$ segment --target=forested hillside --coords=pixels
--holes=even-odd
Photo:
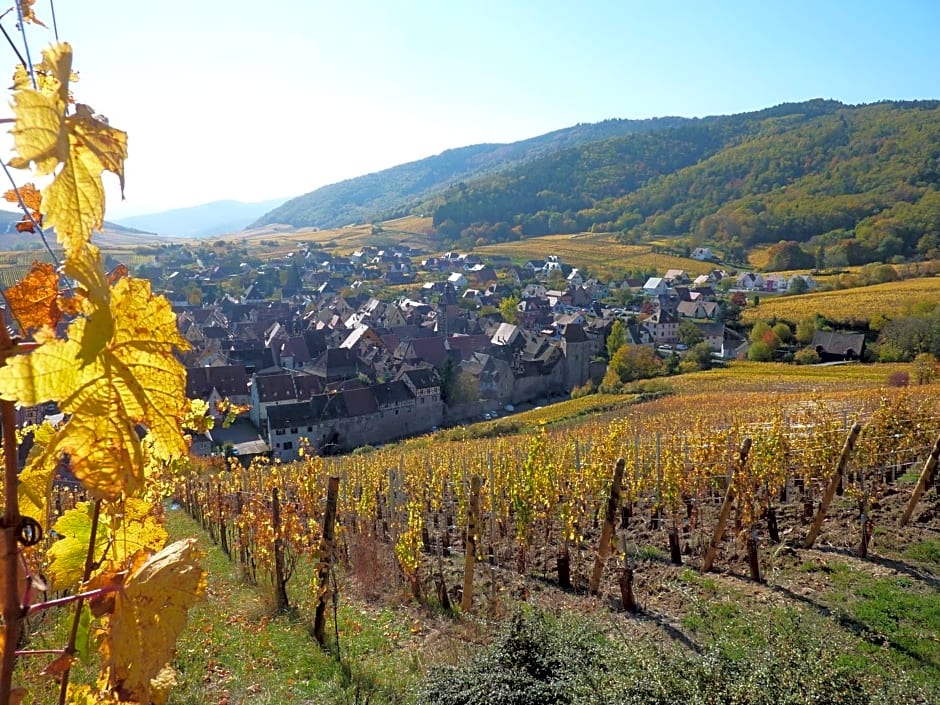
[[[448,150],[441,154],[326,186],[288,201],[260,218],[252,227],[273,224],[287,224],[296,227],[316,227],[327,228],[391,218],[408,213],[420,202],[459,182],[492,173],[573,146],[623,135],[664,129],[689,122],[686,118],[664,117],[648,120],[609,120],[598,123],[578,125],[510,144],[483,144]]]
[[[533,160],[496,175],[452,187],[424,207],[433,212],[435,226],[443,235],[466,244],[507,240],[553,232],[614,231],[628,241],[673,235],[691,235],[691,242],[715,244],[737,258],[751,245],[791,240],[791,245],[775,249],[776,265],[833,266],[937,254],[940,231],[940,105],[935,101],[846,106],[834,101],[815,100],[747,114],[698,120],[670,129],[593,142]]]

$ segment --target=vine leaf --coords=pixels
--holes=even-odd
[[[58,288],[59,277],[53,265],[37,261],[33,263],[31,270],[21,281],[6,289],[4,295],[13,315],[24,332],[43,327],[55,328],[63,316],[58,304],[59,293]]]
[[[6,201],[19,204],[21,198],[27,209],[29,209],[32,220],[28,217],[24,216],[15,226],[18,232],[35,232],[33,221],[40,226],[42,225],[41,202],[41,192],[37,189],[33,183],[27,183],[16,189],[12,189],[8,190],[3,194]]]
[[[112,514],[110,522],[100,521],[96,535],[94,554],[95,560],[102,562],[97,570],[110,570],[124,567],[129,557],[142,549],[157,551],[166,543],[167,534],[154,515],[152,504],[141,499],[127,498],[121,503],[105,507],[104,514]],[[47,552],[49,560],[48,575],[54,590],[64,590],[77,586],[83,576],[85,562],[91,535],[94,502],[84,502],[62,514],[51,528],[63,537],[54,543]]]
[[[69,326],[67,340],[50,339],[30,354],[14,356],[0,370],[0,397],[30,406],[56,399],[61,411],[70,417],[34,461],[47,472],[67,453],[73,473],[95,497],[115,501],[122,493],[133,494],[143,483],[144,462],[140,428],[149,432],[150,447],[157,460],[171,460],[186,454],[187,447],[178,421],[185,411],[185,373],[173,350],[189,347],[177,331],[175,315],[165,298],[153,296],[148,281],[123,277],[111,289],[110,301],[99,301],[99,287],[108,290],[103,269],[98,270],[83,307],[88,316],[76,318]]]
[[[54,227],[67,256],[87,245],[93,230],[102,228],[104,213],[104,191],[100,175],[105,169],[117,174],[123,193],[124,179],[124,162],[127,157],[127,134],[114,128],[87,105],[77,104],[73,114],[68,114],[72,51],[68,43],[58,43],[43,51],[43,61],[40,65],[44,78],[37,91],[18,82],[13,97],[14,126],[12,130],[17,156],[9,164],[16,168],[26,168],[33,162],[37,174],[44,175],[58,170],[53,181],[43,192],[42,210],[47,216],[48,225]]]
[[[16,116],[16,123],[12,131],[17,152],[20,156],[11,160],[9,164],[15,168],[27,168],[30,162],[34,162],[37,175],[50,174],[57,166],[68,158],[69,143],[67,134],[63,131],[65,104],[57,98],[57,93],[50,94],[30,89],[23,89],[13,94],[13,110]]]
[[[32,6],[35,2],[35,0],[18,0],[23,23],[32,23],[46,28],[46,25],[36,17]]]
[[[171,544],[133,569],[122,589],[116,593],[114,610],[102,644],[102,651],[110,676],[110,685],[121,699],[145,703],[162,694],[152,681],[167,679],[166,667],[174,655],[176,640],[186,623],[188,611],[203,594],[205,587],[205,571],[200,564],[203,554],[197,548],[195,539],[184,539]]]

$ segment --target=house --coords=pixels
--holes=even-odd
[[[649,277],[642,288],[642,292],[643,296],[651,298],[665,296],[668,291],[668,286],[664,278],[660,277]]]
[[[467,287],[469,282],[466,276],[460,272],[455,272],[450,275],[446,281],[446,283],[450,285],[455,289],[463,289]]]
[[[684,285],[690,283],[690,279],[684,270],[678,269],[668,269],[664,275],[663,278],[669,286]]]
[[[250,380],[244,365],[225,365],[221,366],[187,368],[186,373],[187,377],[186,390],[187,397],[194,399],[201,399],[209,403],[210,413],[214,416],[218,416],[215,410],[217,403],[227,399],[236,405],[248,405],[251,400],[249,385]]]
[[[677,305],[676,310],[677,314],[682,318],[699,319],[705,319],[712,320],[718,315],[719,307],[716,302],[698,299],[693,301],[682,301]]]
[[[816,331],[810,345],[817,353],[823,362],[860,360],[864,354],[865,336],[861,333],[843,333],[832,331]]]
[[[754,272],[742,272],[737,276],[736,283],[738,288],[750,291],[759,291],[764,290],[765,284],[764,278],[761,274]]]
[[[704,340],[714,352],[721,352],[725,341],[725,325],[721,322],[710,322],[706,323],[695,323],[704,336]]]
[[[675,342],[678,338],[678,317],[664,309],[660,309],[648,317],[644,322],[649,329],[653,336],[654,342],[657,344]]]
[[[717,259],[711,249],[707,247],[695,247],[690,256],[691,258],[700,261],[714,261]]]

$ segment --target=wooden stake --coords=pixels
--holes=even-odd
[[[605,562],[611,550],[611,542],[614,531],[614,522],[617,510],[620,504],[620,496],[623,474],[625,466],[625,461],[622,457],[617,460],[613,476],[602,529],[589,587],[590,594],[594,595],[598,594],[600,580]]]
[[[861,430],[861,424],[855,423],[852,427],[844,443],[837,466],[831,477],[804,543],[804,548],[811,548],[820,533],[823,521],[845,471],[856,441]]]
[[[317,568],[317,585],[319,594],[315,611],[314,636],[321,647],[325,645],[326,608],[332,591],[328,588],[329,577],[334,555],[335,520],[337,509],[338,496],[340,477],[334,476],[328,479],[327,498],[320,545],[320,558]]]
[[[940,458],[940,437],[938,437],[926,461],[918,482],[908,503],[904,513],[899,521],[899,526],[904,528],[910,520],[916,506],[932,480]]]
[[[724,532],[725,527],[730,516],[734,500],[734,476],[736,471],[741,470],[746,462],[752,443],[751,438],[745,438],[739,451],[737,465],[732,470],[718,519],[701,568],[702,572],[710,571],[716,557]]]
[[[283,541],[280,535],[280,515],[279,492],[276,486],[272,491],[272,519],[274,535],[274,546],[275,592],[275,606],[278,611],[285,611],[289,606],[288,598],[286,592],[286,582],[283,550]]]
[[[461,611],[468,612],[472,607],[474,571],[476,557],[477,535],[477,523],[478,525],[481,480],[479,476],[475,475],[471,478],[470,493],[467,509],[466,547],[464,576],[461,603]]]

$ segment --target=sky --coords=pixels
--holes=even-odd
[[[855,104],[881,100],[938,98],[940,3],[933,0],[710,0],[473,0],[283,0],[262,3],[239,0],[55,0],[54,9],[59,38],[72,44],[79,82],[73,86],[75,97],[130,134],[124,202],[120,200],[116,179],[106,174],[108,220],[228,199],[252,202],[301,195],[319,187],[470,144],[517,141],[571,125],[608,119],[731,114],[820,97]],[[27,25],[27,39],[33,62],[54,38],[53,31]],[[11,13],[0,21],[22,53],[24,43]],[[52,28],[52,2],[35,0],[35,14]],[[11,75],[17,58],[9,48],[6,61]]]

